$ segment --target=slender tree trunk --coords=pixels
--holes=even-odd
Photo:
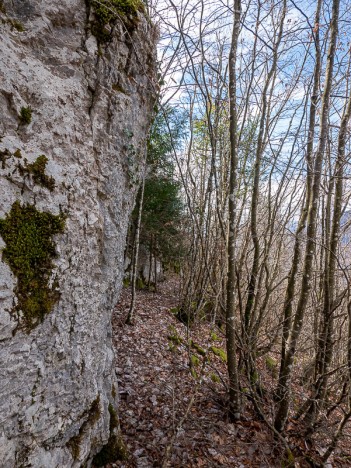
[[[309,205],[310,205],[313,176],[312,166],[313,164],[313,144],[315,129],[318,95],[320,75],[321,63],[319,40],[319,30],[317,30],[315,39],[316,49],[316,62],[314,70],[313,90],[312,90],[310,114],[306,155],[307,168],[305,201],[296,231],[295,238],[293,258],[289,274],[288,284],[286,289],[283,313],[284,314],[280,372],[281,375],[283,369],[287,344],[291,327],[292,310],[292,306],[295,293],[297,274],[301,256],[301,252],[302,236],[305,230]],[[320,12],[322,0],[318,0],[317,9],[315,20],[315,24],[319,24]]]
[[[254,305],[256,286],[259,269],[260,246],[257,227],[257,219],[259,199],[259,186],[261,170],[261,165],[264,149],[264,138],[266,131],[266,123],[268,104],[267,99],[268,91],[276,72],[278,59],[278,53],[283,33],[284,21],[286,14],[286,0],[283,0],[282,13],[277,40],[274,46],[272,64],[267,76],[262,95],[262,105],[259,128],[254,168],[254,176],[252,197],[251,206],[251,218],[250,222],[251,236],[254,247],[254,256],[250,276],[247,299],[244,317],[244,325],[245,333],[248,333],[252,310]],[[244,338],[250,342],[249,337]]]
[[[148,280],[148,287],[150,290],[151,281],[152,267],[152,263],[153,255],[152,257],[153,245],[153,236],[151,236],[151,239],[149,247],[150,250],[149,255],[149,263]]]
[[[135,315],[136,287],[138,265],[139,243],[140,236],[141,222],[143,208],[143,204],[145,183],[145,171],[144,169],[140,195],[136,232],[135,237],[134,254],[132,262],[132,276],[131,287],[132,293],[130,306],[128,314],[126,321],[126,324],[131,325],[134,323]]]
[[[154,238],[154,246],[155,244],[154,253],[154,292],[158,291],[157,290],[157,258],[156,254],[157,252],[156,245],[156,241]]]
[[[290,380],[292,372],[298,337],[299,337],[310,292],[312,268],[315,249],[317,227],[318,207],[318,203],[320,191],[321,177],[328,132],[328,119],[330,104],[330,100],[336,45],[338,32],[339,0],[333,0],[332,15],[330,30],[330,40],[327,63],[325,84],[322,101],[319,143],[317,148],[314,166],[314,179],[312,189],[311,201],[308,216],[307,237],[303,271],[301,289],[298,303],[290,338],[289,346],[285,356],[283,368],[280,376],[277,395],[279,400],[274,426],[279,431],[283,431],[287,419],[290,401]]]
[[[229,220],[228,259],[227,295],[226,314],[226,329],[227,363],[229,382],[230,418],[235,421],[241,417],[241,404],[236,351],[237,350],[235,332],[235,285],[236,281],[235,276],[235,257],[236,231],[235,227],[237,202],[236,198],[237,186],[237,165],[238,161],[237,134],[237,111],[236,88],[237,84],[236,79],[236,65],[238,40],[240,28],[241,10],[241,0],[234,0],[234,20],[230,53],[229,60],[229,87],[230,109],[230,170],[229,193]]]
[[[324,299],[322,315],[322,326],[318,342],[319,344],[316,361],[316,375],[315,394],[308,411],[306,420],[311,430],[319,413],[323,406],[326,394],[328,378],[328,372],[333,352],[333,342],[332,338],[333,332],[335,291],[335,282],[337,250],[339,244],[340,230],[340,223],[342,212],[342,207],[345,159],[345,149],[348,123],[351,115],[351,96],[350,96],[341,122],[338,140],[338,148],[337,157],[334,174],[331,184],[335,183],[335,192],[332,223],[330,237],[326,254],[326,265],[324,275]]]
[[[321,59],[319,31],[320,17],[322,0],[318,0],[315,18],[315,25],[317,25],[314,38],[316,53],[316,61],[314,71],[313,87],[311,99],[306,157],[307,169],[305,202],[300,217],[295,237],[292,265],[290,270],[287,288],[285,297],[282,341],[280,374],[281,376],[284,366],[286,348],[291,327],[292,307],[295,291],[298,268],[301,256],[301,252],[302,236],[306,226],[307,216],[310,203],[313,178],[313,144],[315,132],[315,125],[318,99],[320,79],[321,63]]]

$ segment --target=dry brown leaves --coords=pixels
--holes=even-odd
[[[130,291],[125,289],[115,312],[113,325],[117,362],[116,370],[119,382],[120,404],[119,411],[122,431],[131,455],[127,463],[117,462],[114,466],[125,467],[161,467],[164,462],[167,446],[169,450],[168,467],[268,467],[281,466],[272,453],[273,441],[263,424],[253,420],[230,424],[226,415],[226,393],[224,384],[226,380],[226,365],[220,358],[211,354],[210,361],[205,364],[202,372],[202,355],[197,355],[199,362],[194,368],[197,378],[190,374],[189,354],[197,354],[182,345],[171,351],[172,344],[168,338],[170,331],[176,332],[187,342],[190,338],[206,350],[212,345],[224,347],[223,340],[220,336],[215,344],[211,338],[211,331],[208,323],[197,326],[191,337],[186,335],[186,329],[169,310],[177,305],[177,284],[174,278],[160,285],[158,293],[139,291],[137,296],[136,315],[137,320],[134,326],[124,326],[130,299]],[[223,382],[213,382],[213,375],[217,375]],[[196,391],[193,405],[188,405]],[[186,412],[188,416],[181,423]]]
[[[218,337],[214,340],[209,323],[199,323],[188,336],[186,327],[178,321],[169,310],[177,304],[177,281],[173,278],[161,284],[157,293],[141,291],[137,295],[135,326],[124,325],[130,301],[130,290],[124,289],[115,311],[113,322],[114,340],[117,358],[116,372],[118,376],[120,401],[119,411],[122,431],[130,453],[129,462],[117,462],[111,466],[130,468],[166,467],[251,467],[283,467],[280,453],[267,426],[257,418],[249,404],[245,410],[245,420],[232,425],[227,419],[226,402],[226,364],[219,357],[209,352],[205,364],[202,356],[185,344],[191,339],[206,351],[212,346],[224,349],[224,340],[216,329]],[[304,456],[305,444],[301,437],[295,437],[299,430],[293,422],[288,425],[289,442],[302,454],[296,458],[296,467],[310,466]],[[265,388],[270,392],[274,390],[274,382],[262,363],[259,367],[264,379]],[[182,340],[182,344],[175,346],[169,339],[169,335],[178,335]],[[195,355],[195,363],[192,376],[190,367],[191,355]],[[351,466],[338,463],[335,459],[329,466]],[[269,414],[272,400],[267,398],[268,405],[265,409]]]

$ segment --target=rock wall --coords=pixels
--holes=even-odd
[[[53,467],[90,466],[92,458],[109,439],[112,413],[117,404],[117,392],[112,343],[111,312],[119,294],[123,272],[123,254],[128,222],[138,184],[155,94],[155,31],[142,12],[125,18],[120,15],[105,25],[103,41],[97,39],[95,10],[82,0],[0,0],[0,248],[2,252],[0,273],[0,466],[5,467]]]

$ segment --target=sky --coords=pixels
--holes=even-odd
[[[233,15],[231,8],[232,2],[218,0],[204,1],[194,0],[184,1],[161,0],[155,3],[155,20],[160,30],[158,54],[163,85],[163,101],[192,114],[192,121],[206,118],[206,111],[210,114],[209,121],[213,121],[219,106],[222,110],[222,115],[228,114],[228,61]],[[320,24],[316,26],[314,21],[316,1],[288,0],[284,25],[284,32],[279,54],[277,71],[270,99],[268,141],[262,171],[268,175],[274,165],[274,185],[278,186],[283,173],[287,170],[292,184],[307,171],[304,160],[312,80],[315,61],[315,50],[313,35],[317,26],[320,32],[323,63],[317,113],[317,144],[320,106],[324,83],[324,75],[331,10],[331,0],[324,1]],[[258,0],[242,2],[242,24],[237,65],[237,99],[240,109],[239,124],[244,125],[260,117],[262,106],[262,93],[272,59],[272,47],[276,40],[282,0],[258,2]],[[336,58],[330,119],[331,124],[330,137],[331,158],[335,157],[338,130],[348,88],[351,30],[351,2],[342,1],[339,24],[340,32]],[[256,35],[256,20],[259,13],[260,17]],[[243,111],[247,102],[247,112]],[[255,46],[256,50],[255,58],[253,52]]]

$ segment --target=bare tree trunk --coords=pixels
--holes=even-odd
[[[241,404],[236,351],[237,349],[235,333],[235,291],[236,287],[235,268],[235,255],[236,233],[235,225],[237,201],[236,202],[237,182],[237,163],[238,159],[237,146],[237,112],[236,89],[237,84],[236,75],[236,65],[238,40],[240,28],[241,10],[241,0],[234,0],[234,20],[230,53],[229,60],[229,87],[230,109],[230,170],[229,193],[229,225],[228,254],[227,304],[226,305],[226,333],[227,363],[229,382],[230,417],[234,420],[240,419],[241,413]]]
[[[248,332],[255,296],[257,279],[259,271],[260,246],[257,228],[257,218],[259,195],[259,188],[261,169],[261,163],[264,150],[264,138],[266,131],[266,122],[268,106],[267,97],[269,88],[275,75],[278,61],[278,53],[283,33],[284,21],[286,13],[286,0],[284,0],[282,8],[282,13],[279,26],[279,30],[277,40],[274,46],[272,64],[267,76],[262,95],[262,105],[259,128],[258,138],[255,159],[253,188],[251,206],[251,219],[250,224],[252,241],[254,246],[254,256],[251,271],[244,317],[244,325],[245,333],[249,333]]]
[[[254,167],[254,175],[251,205],[251,216],[250,223],[251,237],[254,248],[254,255],[249,279],[247,299],[244,314],[244,335],[245,351],[244,358],[247,371],[251,382],[256,389],[259,390],[257,380],[255,366],[255,356],[253,350],[253,343],[254,339],[250,333],[250,324],[252,317],[254,307],[260,268],[259,262],[261,253],[259,236],[258,235],[257,221],[259,200],[259,193],[261,172],[262,158],[264,153],[265,143],[265,136],[267,132],[267,117],[269,110],[269,89],[271,85],[271,94],[274,87],[274,82],[277,68],[279,47],[282,39],[284,27],[284,21],[286,14],[286,0],[283,3],[277,39],[274,45],[272,63],[266,78],[262,95],[262,104]]]
[[[303,271],[301,290],[290,338],[289,347],[285,356],[283,368],[280,376],[277,395],[279,400],[275,421],[275,427],[279,432],[284,429],[288,413],[290,401],[290,382],[297,342],[301,329],[311,286],[311,279],[312,267],[315,249],[319,193],[320,195],[321,176],[328,131],[328,120],[335,53],[338,33],[339,0],[333,0],[332,15],[330,30],[330,40],[326,71],[326,80],[322,99],[320,131],[319,142],[316,154],[314,168],[314,178],[311,199],[308,216],[307,238]]]
[[[148,288],[150,289],[151,282],[152,268],[152,263],[153,255],[152,257],[153,247],[153,238],[151,235],[151,238],[149,246],[150,251],[149,254],[149,263],[148,280]]]
[[[143,176],[140,195],[137,224],[135,238],[134,253],[132,261],[132,276],[131,287],[132,293],[130,306],[128,314],[126,321],[126,324],[133,325],[134,321],[134,316],[136,295],[136,288],[138,259],[139,249],[139,244],[141,224],[142,213],[143,207],[144,191],[145,185],[145,169],[143,172]]]
[[[292,264],[289,275],[285,298],[281,356],[280,375],[284,366],[286,348],[291,327],[292,311],[292,305],[295,292],[297,273],[301,255],[301,251],[302,235],[305,229],[308,211],[310,203],[313,178],[313,144],[315,132],[315,125],[318,99],[320,79],[321,59],[319,32],[319,27],[317,26],[314,39],[316,54],[316,61],[314,71],[313,87],[311,100],[307,146],[306,153],[306,158],[307,168],[305,202],[300,217],[297,229],[295,235],[295,239]],[[315,25],[319,25],[322,0],[318,0],[315,18]]]
[[[154,238],[154,243],[155,247],[154,252],[154,292],[158,291],[157,290],[157,258],[156,254],[157,252],[156,245],[156,241]]]
[[[321,331],[318,342],[319,346],[316,359],[316,379],[314,396],[311,403],[306,420],[311,430],[314,424],[319,412],[322,408],[325,399],[328,379],[328,373],[333,351],[333,343],[332,338],[333,332],[335,293],[335,281],[337,250],[339,242],[340,228],[340,223],[342,212],[342,206],[345,159],[345,148],[348,123],[351,115],[351,97],[350,95],[341,123],[338,141],[338,148],[337,157],[334,174],[331,184],[335,183],[335,190],[334,205],[331,232],[326,254],[326,265],[324,275],[324,299]]]

